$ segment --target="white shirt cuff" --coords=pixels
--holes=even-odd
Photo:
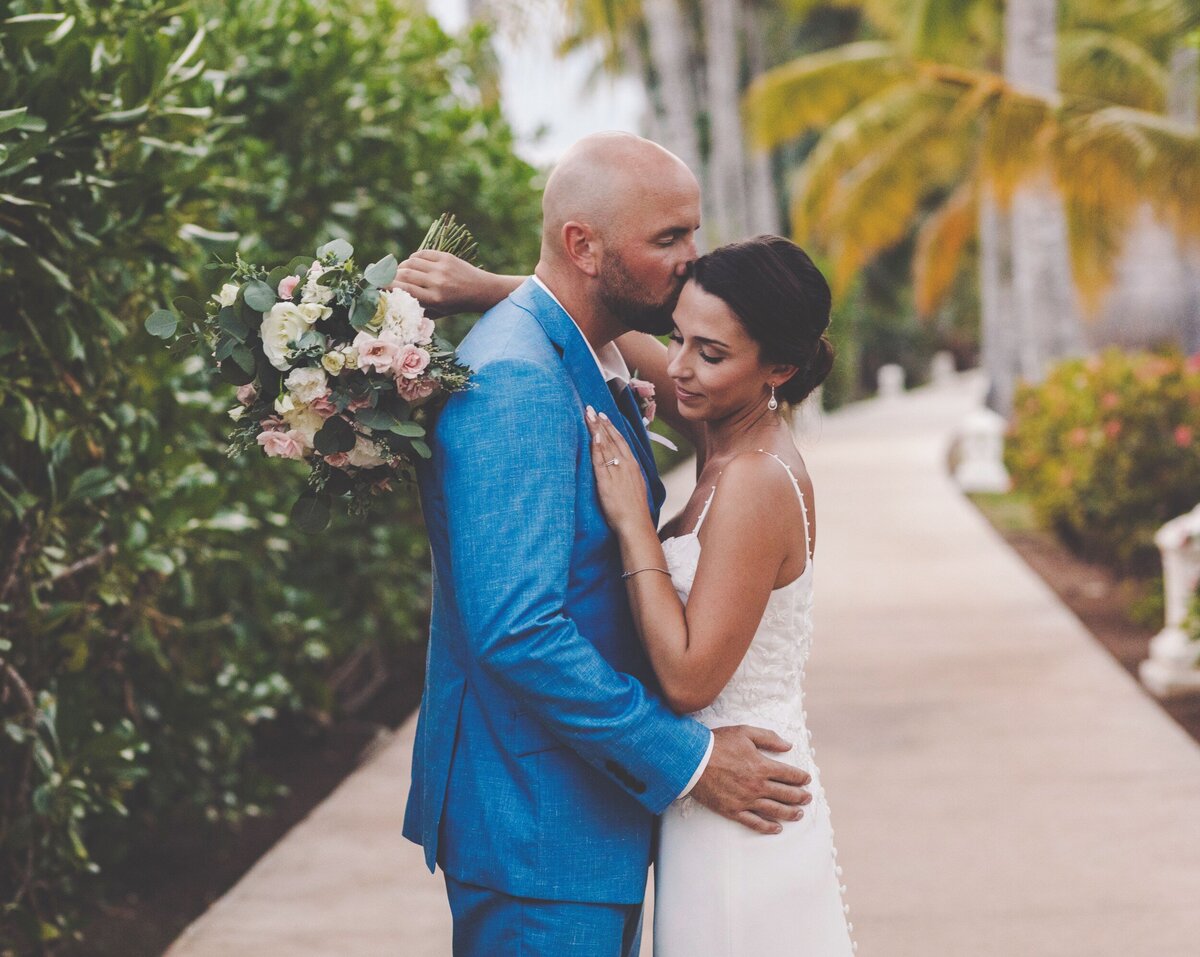
[[[681,799],[689,794],[705,771],[711,758],[715,742],[715,737],[710,730],[708,746],[703,757],[688,783],[683,790],[678,796],[677,800]]]

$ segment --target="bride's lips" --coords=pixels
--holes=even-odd
[[[676,385],[675,389],[677,401],[681,403],[686,403],[697,400],[701,398],[699,394],[688,391],[677,385]]]

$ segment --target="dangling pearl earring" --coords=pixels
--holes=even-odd
[[[767,404],[767,408],[772,412],[777,411],[779,404],[775,395],[775,387],[771,384],[771,396]]]

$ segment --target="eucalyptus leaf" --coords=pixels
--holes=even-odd
[[[400,423],[395,415],[383,408],[360,409],[356,414],[357,421],[368,428],[375,429],[388,430]]]
[[[218,314],[218,323],[221,330],[239,342],[245,342],[250,330],[246,322],[234,307],[222,307]]]
[[[173,300],[172,304],[176,310],[184,316],[195,321],[203,321],[206,317],[206,313],[203,305],[193,298],[182,296]]]
[[[252,375],[255,368],[255,360],[254,355],[250,349],[245,345],[240,343],[233,348],[230,354],[230,358],[244,371]]]
[[[424,427],[415,422],[407,421],[405,422],[398,422],[391,426],[389,430],[394,433],[401,436],[417,438],[422,437],[427,433]]]
[[[290,516],[293,524],[303,532],[314,534],[324,531],[330,524],[332,499],[330,495],[321,493],[304,493],[296,501],[292,507]]]
[[[274,290],[262,280],[252,280],[245,286],[243,297],[246,305],[258,312],[263,313],[268,311],[277,303],[277,297]]]
[[[174,336],[178,326],[178,317],[172,312],[160,309],[153,312],[145,322],[145,330],[153,336],[166,340]]]
[[[412,449],[420,458],[428,460],[432,457],[432,451],[426,442],[418,438],[413,438],[410,443]]]
[[[344,239],[339,238],[331,241],[318,248],[315,255],[319,259],[324,259],[327,255],[332,253],[338,263],[344,262],[353,256],[353,247]]]
[[[239,386],[252,382],[254,378],[254,371],[246,371],[233,357],[219,363],[219,371],[223,379],[231,384]]]
[[[229,335],[223,335],[218,341],[215,350],[215,358],[219,363],[230,357],[233,351],[239,344],[239,340]]]
[[[376,287],[382,287],[388,285],[394,281],[398,263],[394,255],[389,254],[382,259],[368,267],[364,272],[364,277],[366,281]]]

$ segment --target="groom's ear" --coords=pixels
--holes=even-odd
[[[575,267],[588,276],[594,278],[599,275],[601,250],[597,235],[590,225],[574,221],[568,221],[563,225],[562,234],[564,250]]]

